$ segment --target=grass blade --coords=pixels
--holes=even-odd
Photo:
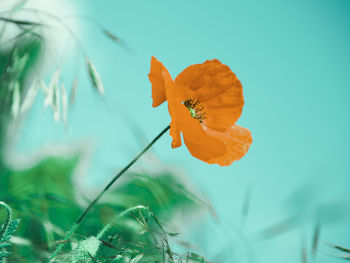
[[[104,97],[104,87],[102,81],[98,72],[96,68],[89,59],[86,59],[87,68],[89,75],[91,81],[93,85],[97,90],[102,97]]]

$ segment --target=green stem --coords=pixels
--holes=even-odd
[[[99,200],[108,189],[113,185],[115,181],[123,175],[141,156],[148,151],[159,138],[169,130],[170,126],[169,124],[168,126],[159,133],[143,150],[116,175],[100,193],[89,205],[81,215],[72,228],[66,235],[64,240],[68,240],[70,237],[78,227],[88,213],[92,208]],[[54,253],[52,254],[50,258],[50,262],[54,262],[54,259],[59,253],[62,249],[65,244],[60,244],[56,249]]]
[[[141,152],[127,165],[116,175],[100,193],[90,204],[82,214],[77,221],[76,224],[79,225],[93,206],[95,205],[105,192],[113,185],[115,181],[125,173],[141,156],[148,151],[155,142],[165,133],[169,130],[170,126],[169,125],[157,135]]]

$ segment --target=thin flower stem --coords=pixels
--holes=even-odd
[[[89,205],[81,215],[72,228],[66,235],[64,239],[65,241],[70,239],[70,237],[78,227],[83,220],[86,216],[87,214],[109,188],[113,185],[115,181],[123,175],[141,156],[149,150],[158,139],[170,129],[170,125],[169,125],[159,133],[141,152],[127,165],[116,175],[100,193]],[[49,262],[54,262],[56,257],[60,252],[65,245],[65,243],[63,243],[59,245],[51,256]]]
[[[127,165],[116,175],[100,193],[90,204],[82,214],[79,218],[76,223],[77,224],[79,225],[85,217],[86,215],[108,189],[113,185],[115,181],[125,173],[141,156],[148,151],[155,142],[165,133],[169,130],[170,126],[169,124],[168,126],[159,133],[143,150]]]

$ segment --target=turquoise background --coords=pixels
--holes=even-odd
[[[216,262],[302,262],[302,248],[311,251],[314,228],[320,222],[320,241],[316,257],[309,262],[342,262],[328,255],[333,252],[322,242],[328,242],[350,247],[350,180],[349,176],[350,92],[350,1],[321,1],[199,1],[195,0],[159,1],[80,1],[74,2],[78,9],[75,13],[86,14],[100,21],[103,26],[121,38],[127,49],[108,40],[91,22],[80,20],[81,31],[77,32],[90,58],[98,68],[106,89],[106,105],[96,94],[87,81],[82,57],[78,64],[72,62],[75,56],[68,56],[64,76],[65,83],[69,86],[73,74],[79,64],[80,84],[76,103],[70,111],[68,129],[53,123],[51,112],[42,108],[42,100],[38,100],[23,126],[18,151],[32,151],[49,142],[72,143],[82,139],[95,147],[92,161],[87,170],[93,184],[102,187],[113,174],[139,152],[142,146],[135,140],[134,125],[139,128],[145,141],[149,141],[170,122],[166,103],[156,109],[152,108],[151,87],[147,76],[152,55],[158,58],[168,69],[173,78],[189,65],[215,58],[228,65],[237,75],[244,87],[245,106],[238,124],[252,131],[253,143],[247,155],[229,167],[222,168],[216,165],[208,165],[192,157],[184,146],[174,150],[170,148],[171,138],[166,134],[152,150],[163,162],[187,174],[212,202],[220,219],[217,223],[209,218],[191,225],[192,240],[201,246],[197,251]],[[282,227],[292,227],[289,231],[270,239],[261,240],[259,234],[265,228],[283,221]],[[242,220],[242,208],[246,196],[250,196],[249,214]],[[298,215],[298,222],[294,225],[294,215]]]

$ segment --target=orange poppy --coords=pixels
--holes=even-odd
[[[241,83],[229,67],[223,64],[218,59],[208,60],[201,64],[191,65],[178,75],[174,81],[172,79],[168,71],[161,62],[154,57],[151,58],[151,68],[148,76],[152,86],[153,108],[158,106],[167,100],[169,112],[171,117],[170,130],[170,134],[173,138],[172,143],[172,148],[176,148],[182,145],[180,132],[182,133],[184,142],[191,154],[195,157],[209,164],[218,164],[221,166],[228,166],[234,161],[238,160],[246,154],[252,142],[251,134],[249,130],[235,124],[241,114],[244,103],[242,88]]]

